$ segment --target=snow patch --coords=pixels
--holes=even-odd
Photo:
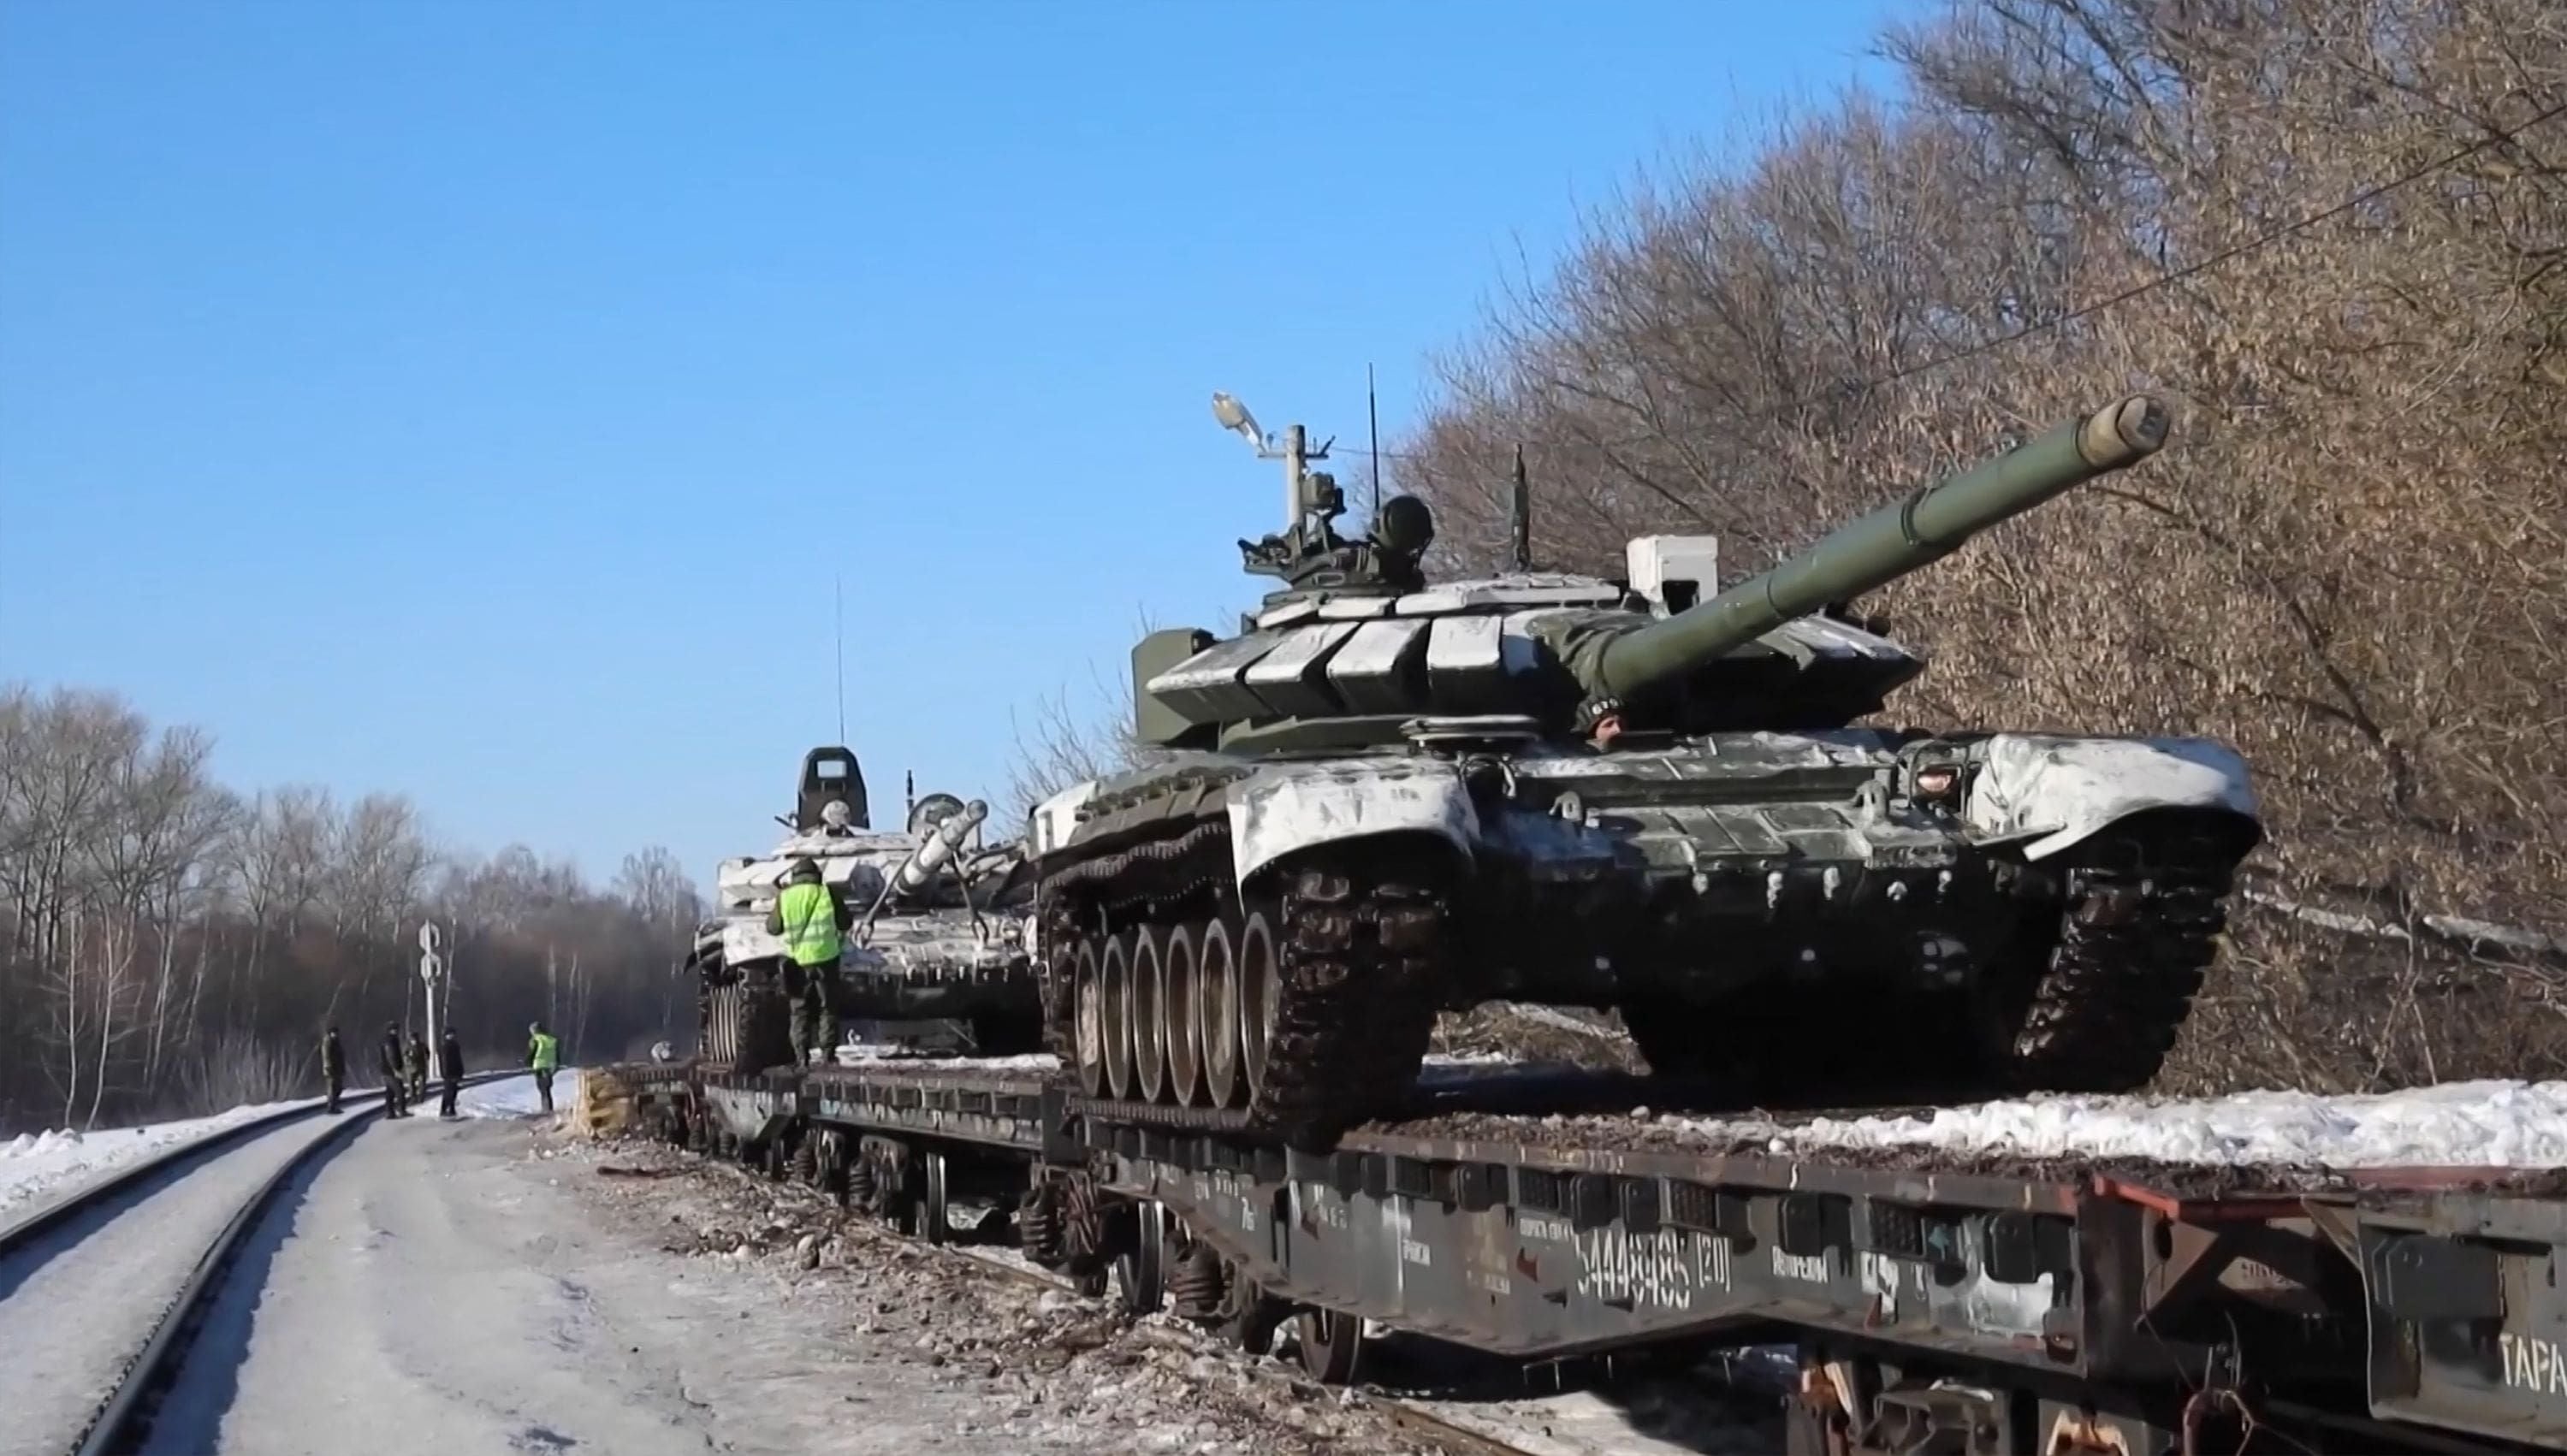
[[[160,1152],[279,1111],[318,1104],[319,1098],[241,1106],[211,1116],[92,1131],[67,1128],[21,1133],[0,1146],[0,1220],[52,1193],[92,1183]]]
[[[1934,1148],[1956,1153],[2153,1161],[2207,1166],[2292,1166],[2337,1169],[2444,1166],[2535,1168],[2567,1167],[2567,1081],[2479,1080],[2380,1094],[2323,1095],[2291,1091],[2257,1091],[2201,1100],[2070,1095],[2044,1096],[1947,1108],[1921,1117],[1823,1119],[1787,1127],[1766,1119],[1665,1119],[1679,1134],[1727,1143],[1760,1138],[1777,1154],[1812,1148]]]
[[[543,1116],[541,1094],[531,1073],[462,1089],[457,1096],[457,1112],[461,1117],[491,1119]],[[552,1097],[557,1114],[577,1104],[581,1074],[578,1068],[565,1066],[556,1070]]]
[[[874,1043],[843,1044],[835,1049],[836,1063],[842,1067],[877,1066],[932,1070],[964,1070],[1052,1072],[1060,1067],[1059,1057],[1051,1053],[1028,1053],[990,1057],[926,1056],[903,1053],[898,1047]]]

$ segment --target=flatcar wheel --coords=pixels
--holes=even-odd
[[[1249,1103],[1253,1103],[1263,1089],[1282,989],[1276,917],[1270,909],[1253,910],[1245,919],[1237,949],[1239,1000],[1237,1016],[1242,1053],[1242,1069]]]
[[[923,1191],[918,1212],[918,1236],[930,1245],[941,1246],[952,1242],[952,1229],[949,1218],[947,1159],[940,1152],[923,1153],[924,1170]]]
[[[1361,1342],[1361,1319],[1331,1310],[1305,1310],[1297,1316],[1296,1333],[1299,1359],[1306,1373],[1321,1383],[1341,1385],[1352,1381]]]
[[[1183,1106],[1198,1106],[1202,1099],[1201,1070],[1201,1028],[1198,1012],[1198,962],[1195,933],[1182,924],[1167,931],[1161,953],[1163,986],[1162,1018],[1168,1065],[1168,1100]]]
[[[1167,1223],[1164,1205],[1154,1199],[1145,1199],[1135,1204],[1131,1246],[1116,1255],[1112,1266],[1120,1308],[1136,1318],[1157,1312],[1164,1302],[1164,1256],[1167,1243]]]
[[[1101,981],[1098,948],[1093,939],[1080,942],[1074,964],[1072,989],[1073,1001],[1074,1049],[1080,1086],[1089,1096],[1100,1096],[1105,1088],[1105,1043]]]
[[[1135,934],[1132,956],[1132,996],[1130,1016],[1133,1032],[1135,1089],[1140,1101],[1159,1102],[1166,1085],[1166,1047],[1164,1031],[1164,929],[1144,925]]]
[[[1133,1091],[1131,1014],[1130,936],[1120,934],[1108,940],[1099,970],[1101,1019],[1104,1041],[1105,1079],[1109,1096],[1118,1100],[1127,1099]]]
[[[1287,1311],[1283,1304],[1265,1293],[1244,1266],[1225,1260],[1225,1305],[1220,1332],[1236,1347],[1253,1356],[1263,1357],[1271,1351],[1275,1334]]]
[[[1198,996],[1196,1005],[1207,1105],[1221,1109],[1238,1106],[1241,1051],[1239,1009],[1241,999],[1235,923],[1223,916],[1203,925],[1197,953]]]

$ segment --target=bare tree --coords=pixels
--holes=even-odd
[[[2072,497],[1881,593],[1879,605],[1937,664],[1896,706],[1904,719],[2212,734],[2237,742],[2256,764],[2273,838],[2256,868],[2294,900],[2340,899],[2537,927],[2567,922],[2567,123],[2510,133],[2567,98],[2567,13],[2539,0],[2272,0],[2249,6],[2167,6],[2152,0],[1954,0],[1884,40],[1910,91],[1895,111],[1862,97],[1774,124],[1746,166],[1678,163],[1601,211],[1554,274],[1511,289],[1467,346],[1439,362],[1442,396],[1398,459],[1398,482],[1436,504],[1448,566],[1493,564],[1505,542],[1504,468],[1522,442],[1537,485],[1538,552],[1552,564],[1607,568],[1632,533],[1710,529],[1738,569],[1755,569],[1835,522],[2113,393],[2150,387],[2181,402],[2181,442],[2147,470]],[[2557,1017],[2519,1015],[2537,980],[2487,967],[2455,979],[2252,909],[2168,1075],[2172,1085],[2219,1086],[2270,1068],[2277,1040],[2313,1085],[2567,1067]]]
[[[549,953],[571,968],[569,1011],[579,1045],[626,1045],[667,1020],[667,966],[701,904],[664,850],[636,857],[653,888],[644,907],[589,889],[571,864],[516,849],[488,862],[437,862],[406,798],[362,795],[343,813],[321,789],[292,788],[243,800],[209,779],[209,738],[191,728],[157,730],[111,695],[0,686],[0,1034],[30,1054],[0,1059],[0,1130],[32,1117],[87,1123],[156,1111],[195,1111],[291,1094],[315,1080],[318,1031],[334,1019],[362,1028],[400,1019],[408,1000],[409,928],[424,908],[452,925],[459,906],[482,918],[471,937],[472,979],[455,1020],[467,1043],[514,1058],[526,1020],[547,1012],[544,961]]]

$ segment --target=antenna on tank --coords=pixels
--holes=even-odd
[[[1523,444],[1515,445],[1510,498],[1510,522],[1511,550],[1513,569],[1519,573],[1532,570],[1532,531],[1530,490]]]
[[[1381,505],[1381,456],[1378,439],[1377,399],[1375,388],[1373,366],[1367,363],[1367,407],[1369,434],[1369,455],[1371,472],[1368,522],[1378,519]]]
[[[844,744],[846,740],[843,657],[843,580],[842,573],[833,578],[833,614],[835,629],[837,722],[837,743]]]

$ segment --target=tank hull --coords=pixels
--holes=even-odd
[[[1494,1000],[1618,1009],[1658,1070],[1727,1078],[1760,1097],[1816,1066],[1879,1094],[1932,1098],[1989,1088],[2125,1090],[2152,1077],[2214,953],[2231,874],[2258,837],[2243,765],[2216,743],[2010,734],[1950,736],[1846,730],[1714,734],[1606,753],[1561,744],[1288,761],[1203,754],[1074,790],[1036,809],[1030,834],[1053,1039],[1097,1095],[1242,1109],[1266,1129],[1315,1144],[1394,1103],[1412,1079],[1436,1011]]]

